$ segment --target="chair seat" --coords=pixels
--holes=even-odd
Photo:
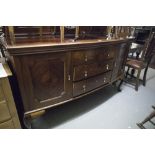
[[[142,62],[144,61],[136,60],[131,60],[129,59],[126,63],[127,66],[132,67],[138,69],[142,69],[146,67],[146,63]]]
[[[138,59],[135,57],[129,57],[128,56],[127,61],[136,60]]]

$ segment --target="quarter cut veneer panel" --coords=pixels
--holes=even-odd
[[[39,61],[33,61],[33,62],[30,67],[29,65],[30,72],[32,79],[32,83],[35,97],[40,101],[45,100],[49,98],[49,96],[52,98],[60,96],[64,93],[64,63],[62,60],[58,59],[53,59],[55,60],[46,60],[42,61],[38,60]]]

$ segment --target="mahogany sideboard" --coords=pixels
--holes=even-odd
[[[14,45],[8,45],[7,49],[11,63],[14,69],[18,82],[23,102],[25,115],[27,115],[52,107],[68,102],[93,92],[117,81],[123,79],[126,59],[128,54],[128,50],[132,39],[114,39],[108,40],[104,39],[100,40],[79,40],[75,42],[54,43],[44,42],[24,44]]]

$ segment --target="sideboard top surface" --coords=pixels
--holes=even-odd
[[[8,52],[12,55],[19,55],[32,54],[43,53],[52,52],[56,52],[70,50],[76,50],[82,48],[88,48],[89,46],[93,47],[97,47],[109,44],[116,44],[125,42],[130,41],[134,38],[127,38],[125,39],[112,39],[108,40],[104,39],[99,39],[83,40],[79,40],[75,41],[71,40],[65,40],[65,41],[61,43],[62,42],[54,42],[39,40],[41,41],[37,40],[36,42],[32,42],[20,43],[13,45],[9,45],[7,46]],[[41,50],[44,49],[44,51]],[[48,51],[49,50],[51,51]]]

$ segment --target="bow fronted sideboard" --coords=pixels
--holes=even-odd
[[[119,80],[123,79],[124,75],[124,69],[126,60],[128,53],[129,47],[132,39],[112,39],[108,40],[104,39],[93,39],[91,40],[78,40],[75,42],[71,41],[67,41],[62,43],[57,43],[45,42],[41,41],[37,43],[27,43],[13,45],[9,45],[7,48],[9,61],[10,60],[17,78],[23,102],[25,115],[33,114],[34,113],[52,107],[57,106],[94,92],[98,90]]]

